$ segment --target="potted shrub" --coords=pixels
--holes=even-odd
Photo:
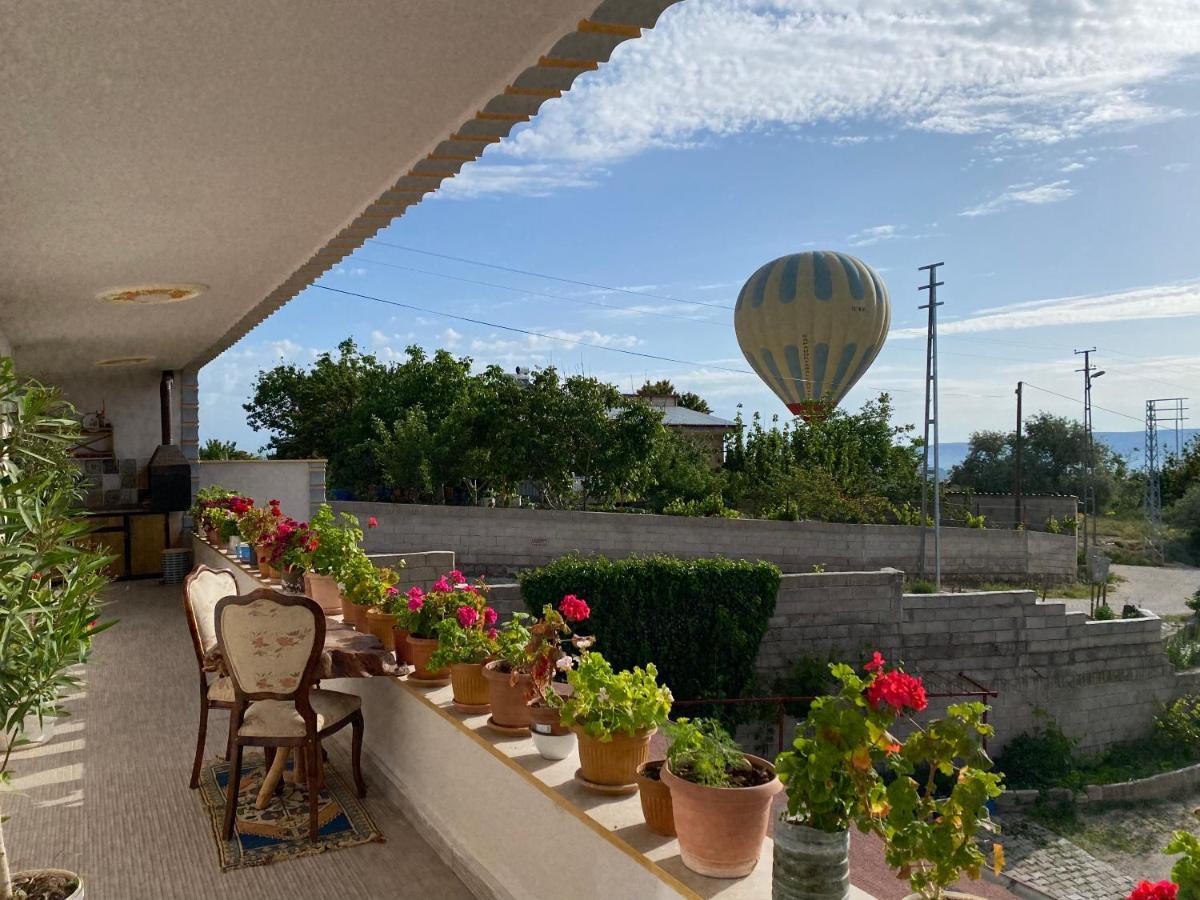
[[[581,656],[578,664],[567,676],[573,693],[564,701],[561,717],[563,724],[571,726],[578,736],[581,767],[575,776],[585,787],[607,793],[636,791],[635,772],[647,760],[650,738],[667,719],[673,698],[669,689],[657,683],[657,668],[652,664],[618,672],[598,652],[586,652]]]
[[[747,875],[756,866],[768,827],[772,798],[783,788],[772,765],[765,760],[744,753],[716,720],[682,718],[665,726],[669,744],[661,778],[669,789],[682,860],[688,868],[707,877],[736,878]]]
[[[335,517],[329,504],[321,504],[310,520],[310,527],[318,538],[318,546],[312,553],[305,576],[305,593],[319,604],[329,614],[335,614],[343,608],[340,587],[343,568],[359,548],[363,533],[356,517],[345,512]],[[385,645],[392,645],[390,631]]]
[[[189,514],[198,532],[204,535],[209,542],[215,546],[219,544],[220,538],[216,528],[215,518],[219,514],[209,514],[212,509],[223,510],[228,500],[236,495],[236,492],[214,485],[197,491],[192,505],[189,510]]]
[[[105,627],[97,625],[108,557],[90,548],[84,539],[89,529],[77,507],[82,494],[79,469],[71,458],[71,448],[79,439],[78,423],[71,418],[72,409],[58,399],[57,392],[17,377],[8,358],[0,358],[0,598],[0,740],[7,748],[0,756],[0,785],[9,783],[14,752],[27,742],[26,721],[67,714],[57,706],[62,693],[80,684],[71,669],[87,660],[94,636]],[[0,897],[26,896],[40,900],[63,900],[83,897],[83,882],[78,874],[52,868],[11,873],[3,839],[4,810],[0,808]]]
[[[773,895],[778,900],[809,898],[844,900],[849,896],[849,827],[866,821],[861,810],[881,810],[885,804],[884,783],[877,769],[887,752],[894,752],[899,746],[887,730],[894,719],[887,710],[873,708],[865,693],[883,664],[871,661],[864,679],[846,664],[830,665],[830,671],[841,686],[839,693],[814,699],[805,719],[798,724],[792,749],[777,755],[776,768],[787,792],[787,810],[774,832]],[[914,703],[925,704],[914,695]]]
[[[341,590],[343,622],[361,631],[366,632],[366,614],[371,605],[378,602],[386,589],[381,583],[378,570],[363,551],[357,549],[343,565],[340,586]]]
[[[394,610],[394,605],[400,593],[396,585],[399,580],[398,572],[389,567],[377,569],[373,594],[368,600],[361,615],[365,626],[365,633],[375,636],[387,650],[395,651],[394,632],[397,619]]]
[[[529,614],[517,611],[498,631],[495,659],[484,664],[483,673],[489,685],[489,700],[492,712],[488,724],[500,730],[524,730],[530,726],[530,709],[527,702],[532,695],[531,661],[528,650],[532,635],[530,624],[533,620]]]
[[[477,590],[463,581],[462,573],[456,570],[436,580],[429,593],[416,586],[406,594],[406,602],[397,610],[397,623],[409,632],[407,642],[414,671],[410,676],[414,681],[445,684],[450,678],[449,667],[431,668],[430,660],[439,645],[437,627],[440,622],[456,617],[459,607],[479,602]]]
[[[496,610],[483,604],[483,595],[477,595],[479,602],[467,603],[458,607],[453,618],[445,619],[435,626],[438,645],[431,657],[429,667],[434,670],[449,668],[454,704],[461,711],[472,714],[481,714],[489,710],[489,685],[482,672],[483,664],[497,652]]]
[[[542,758],[557,760],[566,758],[575,747],[575,735],[561,720],[561,710],[564,700],[572,692],[566,678],[577,662],[576,656],[567,652],[564,645],[582,651],[592,646],[593,638],[572,634],[573,628],[590,617],[590,610],[586,602],[572,593],[561,598],[557,610],[544,605],[542,617],[530,629],[530,639],[525,651],[529,666],[531,696],[527,698],[532,739]]]

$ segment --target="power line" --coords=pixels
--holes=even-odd
[[[644,315],[674,319],[721,328],[731,328],[733,326],[707,319],[700,319],[692,316],[635,309],[581,298],[576,298],[474,279],[377,260],[356,257],[355,261],[476,285],[504,290],[523,295],[539,297],[592,306],[635,315]]]
[[[1041,387],[1025,380],[1025,385],[1036,389],[1045,393],[1050,394],[1075,403],[1079,403],[1079,398],[1067,395]],[[1125,413],[1097,405],[1093,404],[1094,409],[1098,409],[1142,423],[1142,419],[1129,415]]]
[[[455,314],[416,305],[332,287],[313,282],[312,287],[339,294],[482,326],[563,343],[623,354],[636,357],[704,369],[712,369],[746,375],[758,375],[753,371],[669,357],[558,336]],[[789,381],[813,383],[809,380],[781,375],[779,377]],[[899,389],[901,393],[910,392]]]
[[[546,279],[574,285],[685,304],[719,309],[728,311],[734,308],[726,305],[677,298],[667,295],[611,286],[510,267],[406,246],[381,240],[376,238],[370,238],[372,243],[405,251],[472,265],[533,277]]]

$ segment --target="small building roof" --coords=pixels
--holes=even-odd
[[[681,406],[667,406],[665,407],[655,407],[663,411],[663,425],[668,426],[703,427],[737,428],[736,423],[726,419],[700,412]]]

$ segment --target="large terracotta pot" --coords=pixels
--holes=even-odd
[[[850,891],[849,854],[850,835],[848,830],[829,833],[784,819],[776,822],[773,838],[772,900],[848,900]]]
[[[661,771],[664,764],[664,760],[655,760],[641,764],[636,771],[635,776],[639,791],[639,796],[645,822],[652,832],[665,836],[676,836],[670,790],[662,780]]]
[[[671,772],[669,764],[663,766],[662,777],[670,792],[682,860],[685,866],[702,875],[719,878],[738,878],[749,874],[756,866],[768,826],[772,799],[782,788],[773,766],[765,760],[747,754],[746,758],[757,768],[767,770],[772,778],[767,783],[751,787],[708,787],[682,779]]]
[[[450,666],[450,675],[453,694],[453,703],[472,712],[485,712],[490,702],[489,682],[483,676],[481,663],[457,663]]]
[[[397,626],[393,626],[393,641],[395,652],[396,662],[400,665],[410,665],[412,661],[410,651],[408,644],[409,631],[405,628]]]
[[[66,870],[50,868],[28,870],[17,872],[13,875],[14,886],[29,887],[24,882],[30,878],[52,879],[60,884],[74,882],[77,887],[67,895],[66,900],[84,900],[85,896],[83,879],[75,873]],[[36,896],[42,896],[40,890]],[[19,896],[26,896],[23,892]]]
[[[412,663],[415,669],[411,676],[418,680],[427,681],[439,681],[444,683],[450,679],[449,666],[438,670],[432,670],[428,667],[430,658],[437,648],[438,642],[436,638],[420,638],[410,634],[407,640]]]
[[[270,580],[280,576],[270,562],[271,556],[271,550],[269,546],[264,544],[259,544],[254,547],[258,567],[262,578]]]
[[[396,620],[394,615],[372,607],[366,611],[365,616],[367,632],[379,639],[386,650],[394,650],[394,637],[393,630]]]
[[[511,673],[502,669],[503,662],[496,660],[483,665],[483,673],[489,684],[489,694],[492,711],[492,722],[502,728],[518,728],[528,727],[530,723],[529,707],[527,705],[527,696],[532,690],[532,680],[528,674],[518,674],[514,685]]]
[[[367,607],[348,601],[343,605],[343,622],[361,632],[366,633],[367,627],[366,619],[367,611]]]
[[[336,615],[342,611],[342,600],[339,587],[335,578],[330,575],[324,575],[306,571],[304,583],[305,594],[319,604],[327,615]]]
[[[599,788],[636,789],[635,777],[638,767],[648,760],[650,739],[658,728],[654,728],[631,735],[621,732],[614,733],[609,741],[602,741],[587,734],[581,726],[573,726],[578,737],[580,764],[580,774],[586,786],[593,785]]]

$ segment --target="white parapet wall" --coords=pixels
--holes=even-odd
[[[316,509],[325,499],[325,459],[302,460],[204,460],[197,464],[200,488],[219,485],[253,498],[258,505],[264,505],[271,499],[278,499],[285,514],[299,520],[308,520]]]

